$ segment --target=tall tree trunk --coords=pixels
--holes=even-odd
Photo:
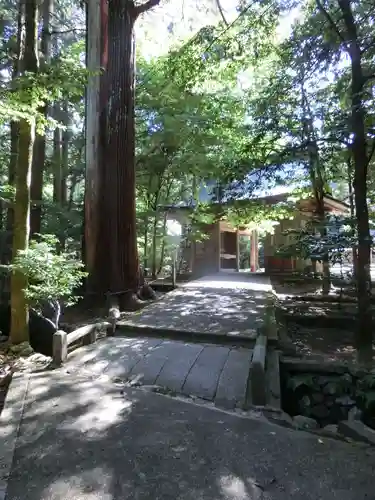
[[[8,170],[8,179],[9,185],[14,186],[15,174],[17,166],[18,156],[19,125],[17,121],[15,121],[10,122],[10,156]],[[23,32],[24,12],[20,4],[19,8],[17,22],[17,49],[19,55],[20,53],[20,47],[23,42]],[[12,232],[13,226],[13,206],[11,203],[7,211],[7,230]],[[12,74],[12,78],[15,78],[19,73],[19,58],[17,58],[13,64]],[[9,260],[11,260],[11,255],[9,255]]]
[[[325,206],[324,203],[325,185],[323,168],[321,164],[318,145],[317,141],[310,107],[303,84],[302,83],[303,134],[307,141],[307,146],[309,161],[309,170],[313,193],[315,201],[315,215],[318,225],[318,229],[321,239],[325,240],[327,235]],[[322,283],[322,294],[328,295],[331,288],[331,282],[329,260],[329,255],[327,250],[322,255],[323,278]]]
[[[353,180],[351,159],[349,154],[347,162],[347,168],[349,199],[350,208],[351,228],[351,234],[354,241],[355,231],[354,223],[355,217],[355,207],[353,185]],[[352,250],[353,272],[353,278],[355,283],[357,283],[358,258],[357,253],[357,248],[354,244]]]
[[[101,188],[102,179],[101,158],[104,162],[103,149],[106,143],[102,136],[105,131],[106,96],[105,87],[107,61],[108,23],[108,5],[107,0],[91,0],[90,5],[87,1],[87,36],[86,41],[87,67],[91,74],[88,81],[86,96],[86,124],[85,128],[86,142],[85,208],[84,219],[84,257],[86,268],[89,274],[87,281],[87,291],[94,293],[98,292],[105,293],[108,289],[105,262],[106,256],[99,241],[102,236],[100,232],[100,210],[104,209],[102,196],[103,192]],[[104,73],[99,77],[100,67]],[[70,200],[72,200],[73,195],[71,190]]]
[[[162,270],[164,264],[165,252],[165,242],[166,236],[167,218],[167,214],[165,213],[163,218],[162,237],[161,249],[159,265],[158,272],[158,274],[160,274]]]
[[[363,98],[365,80],[363,71],[361,46],[358,39],[357,28],[353,14],[350,0],[338,0],[347,32],[347,48],[351,61],[351,130],[353,135],[352,150],[354,165],[354,182],[356,217],[358,238],[357,296],[358,300],[358,325],[356,339],[356,344],[359,362],[368,363],[372,362],[372,343],[373,339],[372,328],[371,297],[370,257],[371,247],[371,240],[369,228],[369,220],[367,200],[367,178],[368,164],[365,113]]]
[[[77,176],[73,173],[70,177],[69,196],[68,195],[67,206],[67,210],[70,211],[71,211],[73,206],[74,200],[75,191],[78,181]]]
[[[137,292],[139,285],[139,281],[136,227],[135,186],[135,148],[134,117],[134,46],[133,31],[135,19],[133,2],[126,0],[108,0],[108,65],[107,74],[108,96],[106,160],[104,175],[104,187],[105,199],[107,209],[103,213],[107,213],[105,224],[109,231],[110,254],[109,271],[109,291],[116,293],[127,291]]]
[[[10,125],[10,140],[11,138],[10,147],[10,156],[8,170],[8,179],[9,185],[13,186],[14,184],[18,155],[19,126],[18,122],[13,121]],[[7,212],[7,230],[11,231],[13,227],[13,206],[11,203]]]
[[[154,209],[154,218],[152,228],[152,266],[151,264],[152,272],[152,278],[156,280],[157,268],[157,237],[158,215],[158,213],[156,209]]]
[[[56,204],[61,205],[62,194],[61,191],[62,184],[61,153],[61,128],[55,128],[53,135],[53,155],[52,159],[53,173],[53,200]],[[54,110],[55,120],[59,116],[60,108],[59,104],[55,102],[54,106]]]
[[[27,249],[30,229],[30,190],[33,150],[35,135],[35,120],[20,119],[19,124],[19,150],[15,180],[16,191],[14,209],[13,255],[17,255],[18,251]],[[19,55],[19,73],[26,72],[36,73],[38,69],[38,49],[37,45],[38,35],[37,31],[38,23],[38,0],[21,0],[19,6],[23,20],[22,27],[25,35],[20,44]],[[12,273],[11,280],[11,326],[10,339],[12,343],[17,344],[28,340],[28,308],[24,290],[28,284],[24,275],[18,271]]]
[[[150,0],[139,6],[135,6],[133,0],[109,0],[94,1],[89,10],[89,28],[92,38],[88,37],[88,68],[97,70],[99,64],[104,69],[99,82],[92,79],[88,87],[87,108],[91,119],[87,118],[87,165],[85,207],[85,258],[89,275],[88,284],[91,291],[103,293],[109,291],[116,294],[128,290],[136,294],[139,281],[139,272],[136,234],[134,136],[134,51],[133,30],[135,21],[139,14],[158,4],[160,0]]]
[[[30,220],[30,235],[31,239],[37,233],[41,233],[42,204],[43,188],[43,174],[45,165],[46,153],[46,136],[37,134],[35,138],[33,156],[31,187],[31,196],[32,202]],[[54,0],[43,0],[42,9],[43,24],[42,28],[41,41],[42,65],[47,65],[50,59],[51,49],[50,20],[53,14]],[[48,107],[47,105],[39,110],[46,118],[48,113]]]
[[[150,173],[148,180],[148,185],[147,190],[145,195],[146,199],[146,210],[144,220],[145,227],[144,228],[144,255],[143,262],[145,273],[148,268],[149,263],[148,254],[148,249],[149,227],[149,215],[151,204],[151,190],[152,180],[152,176]]]
[[[69,143],[71,134],[69,128],[69,115],[68,102],[64,101],[63,105],[63,109],[64,121],[65,128],[62,132],[61,157],[61,203],[63,207],[66,207],[67,203],[68,192],[67,187],[67,181],[69,173]]]
[[[143,262],[144,272],[146,275],[146,271],[148,267],[148,230],[149,218],[147,213],[144,219],[144,233],[143,238],[144,236],[143,251],[144,255],[143,258]]]
[[[154,0],[136,7],[132,0],[108,0],[108,57],[107,72],[104,76],[106,97],[106,124],[104,141],[105,145],[101,168],[102,176],[100,216],[100,232],[98,241],[108,241],[108,246],[99,261],[98,272],[107,277],[103,283],[111,293],[117,294],[128,292],[134,297],[139,287],[139,269],[136,228],[135,179],[135,144],[134,121],[134,40],[133,33],[135,20],[139,14],[159,2]]]

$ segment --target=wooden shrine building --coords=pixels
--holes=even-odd
[[[252,273],[259,270],[259,238],[257,229],[248,230],[243,228],[236,228],[232,226],[225,220],[219,220],[212,224],[208,224],[203,228],[206,238],[202,241],[193,241],[183,248],[183,259],[195,276],[202,276],[224,270],[240,270],[240,236],[250,238],[250,256],[248,267]],[[310,259],[306,260],[302,258],[285,258],[278,256],[277,249],[288,243],[290,235],[283,234],[289,229],[302,228],[306,221],[313,216],[315,200],[311,199],[304,199],[296,202],[292,220],[284,219],[274,224],[272,233],[268,233],[263,240],[264,264],[264,269],[266,273],[302,271],[311,264]],[[348,213],[349,209],[348,205],[330,196],[325,196],[324,201],[326,213],[343,214]],[[167,209],[168,218],[179,222],[183,228],[188,223],[190,207],[171,207]],[[286,202],[288,194],[260,197],[257,201],[269,205]]]

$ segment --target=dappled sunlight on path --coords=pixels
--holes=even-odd
[[[68,498],[80,500],[162,500],[166,499],[193,500],[288,500],[293,499],[320,500],[372,498],[375,454],[360,447],[274,426],[256,417],[248,419],[141,390],[129,389],[122,391],[114,385],[97,380],[89,382],[81,377],[67,377],[57,372],[47,378],[43,375],[32,376],[6,496],[6,500],[64,500]],[[34,394],[33,387],[45,389]]]
[[[159,301],[154,302],[130,319],[119,323],[120,328],[124,324],[161,330],[176,330],[188,333],[200,333],[216,335],[242,336],[254,339],[262,323],[267,294],[272,288],[268,278],[263,275],[254,275],[242,273],[227,273],[223,272],[189,282],[162,297]]]

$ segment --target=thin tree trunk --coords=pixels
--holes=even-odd
[[[351,226],[352,227],[351,232],[354,241],[355,231],[354,224],[355,216],[354,193],[353,189],[352,168],[350,157],[349,156],[347,163],[348,186],[350,210]],[[353,279],[356,284],[357,282],[357,276],[358,264],[357,249],[354,244],[352,248],[353,272]]]
[[[37,233],[41,233],[42,204],[43,190],[43,174],[45,166],[46,154],[46,139],[45,134],[41,135],[37,134],[35,138],[34,145],[31,186],[31,196],[32,202],[30,220],[30,235],[31,239]],[[42,65],[47,65],[50,59],[51,49],[50,20],[53,14],[54,0],[43,0],[42,9],[43,24],[41,38],[41,52],[43,56]],[[46,118],[48,114],[48,106],[46,105],[39,110]]]
[[[167,223],[167,215],[165,212],[164,215],[163,220],[162,235],[161,252],[158,271],[158,274],[160,274],[162,270],[163,264],[164,266],[165,250],[165,242]],[[166,188],[165,199],[168,200],[173,183],[173,180],[168,183]],[[161,190],[162,181],[161,183],[160,181],[160,189],[158,190]]]
[[[157,255],[157,233],[158,217],[158,213],[156,209],[154,209],[154,219],[152,229],[152,278],[155,279],[156,277],[156,271],[157,263],[156,265]],[[155,205],[156,207],[156,202]]]
[[[19,127],[19,123],[13,120],[10,124],[10,156],[8,170],[8,179],[9,185],[14,186],[16,167],[17,169],[18,153]],[[20,3],[17,21],[17,50],[20,54],[20,47],[22,42],[24,15],[23,9]],[[7,211],[7,230],[12,232],[13,226],[13,211],[14,209],[13,204],[10,204]],[[14,78],[19,74],[19,59],[17,58],[13,65],[12,76]],[[9,260],[11,260],[12,255],[9,255]]]
[[[18,251],[27,249],[30,229],[30,191],[33,149],[35,137],[35,120],[20,119],[19,124],[19,150],[15,181],[16,192],[14,210],[13,251],[13,255],[17,255]],[[22,25],[24,32],[24,39],[20,41],[19,54],[19,65],[20,73],[27,72],[37,73],[38,67],[37,27],[38,23],[38,0],[21,0],[19,7],[24,21]],[[24,291],[27,286],[27,280],[21,272],[15,270],[11,277],[11,325],[10,340],[14,345],[29,340],[28,323],[28,307]]]
[[[69,143],[71,134],[69,128],[69,117],[68,102],[64,101],[63,105],[63,109],[64,121],[65,128],[62,132],[61,157],[61,203],[62,207],[66,207],[67,203],[67,182],[69,171]]]
[[[62,195],[61,191],[62,183],[61,160],[61,128],[55,128],[53,135],[53,155],[52,159],[53,171],[53,201],[57,204],[61,205]],[[58,116],[59,110],[59,105],[55,102],[54,108],[54,112],[55,116]]]
[[[357,293],[358,303],[358,324],[356,342],[358,361],[362,363],[370,363],[372,359],[372,343],[373,339],[372,328],[370,263],[371,241],[369,226],[369,218],[367,200],[367,177],[368,165],[365,114],[363,99],[363,94],[365,81],[363,72],[361,47],[358,40],[357,29],[353,14],[350,0],[338,0],[346,27],[348,52],[351,60],[351,128],[353,136],[352,149],[354,164],[354,181],[355,201],[358,241]]]
[[[167,219],[167,215],[165,212],[163,219],[162,237],[161,250],[159,265],[158,274],[161,273],[164,264],[165,252],[165,245],[166,231]]]
[[[11,138],[10,147],[10,156],[8,170],[8,179],[9,185],[13,186],[14,184],[18,155],[19,126],[18,122],[13,121],[10,125],[10,140]],[[10,204],[7,211],[7,230],[11,231],[13,227],[13,211],[14,209],[13,204]]]
[[[145,274],[148,267],[148,227],[149,219],[147,213],[144,219],[144,245],[143,243],[144,255],[143,260],[144,272]]]
[[[70,178],[70,182],[69,193],[67,209],[69,211],[71,211],[73,206],[74,201],[74,197],[75,191],[77,184],[77,177],[76,175],[72,174]]]
[[[313,193],[315,200],[315,215],[317,219],[320,236],[323,241],[325,240],[327,235],[326,220],[326,216],[324,202],[324,186],[325,184],[320,160],[319,151],[314,128],[311,111],[304,87],[302,83],[302,107],[304,112],[303,121],[303,132],[308,144],[307,146],[309,159],[309,169]],[[327,296],[331,288],[331,282],[329,260],[329,256],[328,251],[323,253],[322,258],[323,275],[322,286],[322,293]]]
[[[148,266],[148,248],[149,226],[149,214],[151,203],[151,190],[152,180],[152,176],[150,173],[148,181],[148,187],[145,195],[146,199],[146,211],[144,221],[145,226],[144,231],[144,267],[145,273]]]

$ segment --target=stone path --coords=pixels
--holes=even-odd
[[[254,340],[260,328],[264,323],[271,286],[268,278],[263,275],[255,275],[243,273],[223,272],[187,283],[146,308],[125,323],[128,331],[127,337],[116,336],[77,350],[69,356],[66,368],[70,373],[88,373],[95,377],[100,376],[146,385],[154,385],[173,392],[206,400],[228,409],[247,407],[251,403],[250,386],[250,368],[252,360]],[[247,341],[245,346],[240,347],[235,345],[239,337]],[[204,335],[204,341],[195,342],[195,334]],[[170,332],[182,332],[176,337],[170,338]],[[158,337],[149,335],[157,331]]]
[[[354,500],[374,497],[375,453],[371,450],[271,425],[260,412],[251,411],[246,418],[218,410],[211,405],[196,405],[122,383],[128,381],[142,385],[157,385],[175,392],[204,399],[227,409],[243,406],[248,399],[249,370],[253,352],[250,347],[188,342],[151,337],[109,337],[69,354],[68,362],[59,369],[13,377],[9,399],[0,418],[0,500],[183,500],[334,500]],[[215,337],[237,335],[243,332],[251,339],[257,327],[262,326],[268,282],[262,277],[250,278],[236,274],[237,281],[228,275],[193,282],[182,291],[178,290],[138,316],[152,328],[153,320],[164,329],[173,324],[192,332],[198,327]]]
[[[76,350],[69,356],[67,364],[62,369],[69,373],[85,374],[95,378],[102,376],[111,380],[124,381],[130,380],[134,383],[144,385],[155,385],[183,395],[196,397],[215,402],[218,406],[230,409],[237,407],[244,408],[245,402],[249,403],[247,391],[249,372],[252,355],[252,350],[248,348],[204,344],[200,343],[189,343],[151,338],[133,338],[115,337],[101,340],[97,343]]]
[[[0,489],[0,497],[9,500],[271,500],[372,500],[374,496],[375,452],[369,449],[275,426],[265,421],[261,415],[245,418],[145,391],[131,388],[121,392],[115,385],[98,379],[92,380],[73,374],[69,377],[57,370],[51,373],[34,374],[29,381],[24,400],[21,425],[15,429],[17,440],[8,483],[3,476],[4,489]],[[8,436],[12,427],[12,414],[8,414],[6,421],[0,423],[0,435]],[[5,448],[0,447],[0,466]],[[3,473],[5,468],[0,467],[0,481]]]
[[[251,340],[256,338],[258,328],[263,324],[263,318],[268,295],[272,288],[269,278],[261,274],[222,272],[184,284],[174,291],[167,294],[137,314],[130,320],[119,322],[117,327],[121,330],[125,328],[129,331],[157,331],[161,333],[176,332],[182,334],[201,334],[214,337],[225,337],[229,339],[241,338]]]

